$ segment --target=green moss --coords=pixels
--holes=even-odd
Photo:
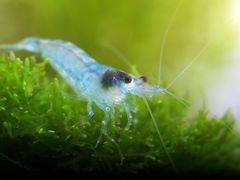
[[[121,172],[133,174],[138,173],[158,172],[160,174],[176,174],[162,146],[147,109],[141,99],[133,98],[140,111],[135,115],[138,123],[130,130],[125,130],[126,117],[124,113],[116,112],[116,119],[109,124],[108,131],[109,138],[105,136],[97,148],[95,146],[100,131],[103,114],[98,108],[94,107],[95,114],[93,118],[87,121],[86,116],[86,102],[64,95],[69,89],[65,82],[56,74],[51,75],[46,71],[49,67],[47,61],[38,62],[33,59],[27,59],[23,61],[19,59],[0,58],[0,168],[9,171],[15,169],[29,173],[35,173],[54,172],[60,170],[74,173],[105,172],[117,173]],[[237,153],[240,145],[240,139],[229,112],[220,119],[214,118],[209,119],[205,111],[200,111],[198,115],[190,120],[186,118],[186,108],[174,100],[162,95],[159,97],[155,97],[149,101],[154,115],[156,119],[167,149],[175,164],[180,175],[196,173],[207,174],[223,173],[230,174],[237,174],[240,169],[240,157]]]

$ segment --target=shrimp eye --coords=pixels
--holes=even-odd
[[[144,83],[147,82],[147,77],[145,76],[141,76],[143,77],[140,77]]]
[[[124,79],[124,81],[126,84],[131,83],[132,79],[131,76],[125,76]]]

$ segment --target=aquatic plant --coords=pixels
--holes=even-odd
[[[96,143],[101,127],[103,112],[94,106],[95,115],[88,121],[86,117],[87,111],[87,103],[74,98],[74,94],[61,77],[54,72],[48,64],[47,60],[39,61],[34,58],[27,58],[23,60],[13,57],[0,57],[0,64],[0,167],[2,172],[8,173],[12,172],[33,174],[56,173],[84,174],[95,173],[120,173],[135,174],[156,173],[160,175],[187,175],[197,173],[203,175],[221,174],[226,175],[238,175],[240,168],[240,158],[239,154],[240,138],[230,112],[226,112],[223,118],[209,117],[206,109],[201,109],[195,117],[187,118],[187,108],[170,97],[163,94],[148,101],[156,119],[168,152],[177,168],[177,173],[173,168],[163,148],[144,102],[140,99],[129,96],[129,101],[136,101],[139,112],[134,116],[139,121],[130,129],[126,129],[127,118],[125,113],[117,112],[116,118],[109,123],[108,130],[108,136],[104,136],[102,142],[95,148]]]

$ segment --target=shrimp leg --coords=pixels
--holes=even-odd
[[[102,125],[98,139],[96,144],[95,147],[98,147],[99,143],[101,142],[102,138],[103,135],[107,135],[107,131],[108,123],[113,113],[111,111],[115,112],[112,110],[111,109],[111,108],[103,104],[101,104],[97,103],[97,104],[104,112],[104,117],[102,121]]]
[[[87,105],[87,107],[88,117],[91,118],[94,114],[92,107],[92,101],[89,101]]]
[[[128,123],[127,121],[126,129],[129,129],[131,127],[132,123],[133,117],[131,113],[132,109],[127,103],[125,103],[123,104],[123,108],[124,108],[127,115]]]

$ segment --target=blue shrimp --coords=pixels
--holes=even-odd
[[[139,78],[120,70],[106,65],[101,64],[92,58],[84,51],[72,43],[59,40],[52,40],[36,38],[27,38],[15,44],[4,45],[0,45],[0,49],[15,50],[24,50],[40,54],[42,56],[48,58],[51,65],[66,81],[76,93],[80,99],[85,99],[88,103],[87,108],[88,116],[90,117],[94,115],[92,107],[93,102],[101,109],[104,111],[104,117],[102,123],[102,129],[97,144],[99,143],[102,135],[107,133],[107,127],[109,119],[114,119],[114,107],[120,104],[120,108],[126,111],[128,119],[127,127],[130,127],[132,123],[132,113],[137,110],[129,104],[127,104],[125,100],[128,94],[132,94],[140,97],[151,96],[161,93],[166,92],[166,90],[157,85],[147,85],[145,76],[139,77]]]
[[[107,129],[109,119],[114,119],[114,110],[116,106],[120,106],[121,109],[125,110],[128,118],[127,129],[132,125],[132,113],[137,111],[136,109],[125,101],[128,94],[132,94],[141,97],[144,101],[149,112],[154,126],[156,129],[162,145],[174,169],[177,171],[176,167],[171,157],[166,148],[155,118],[147,101],[146,96],[151,96],[162,93],[166,93],[182,103],[183,101],[167,90],[172,87],[172,86],[200,56],[204,52],[208,45],[205,46],[196,57],[192,60],[190,64],[184,68],[170,84],[167,88],[163,88],[158,85],[149,85],[145,76],[140,77],[136,77],[121,70],[105,65],[99,63],[88,55],[87,53],[72,43],[59,40],[53,40],[37,38],[27,38],[15,44],[0,45],[0,49],[11,50],[24,50],[40,54],[43,57],[48,58],[51,65],[66,81],[76,93],[79,99],[83,99],[87,101],[87,110],[89,118],[94,115],[92,104],[95,103],[98,107],[104,111],[104,117],[102,121],[102,127],[96,145],[97,147],[104,133],[108,138]],[[161,59],[160,63],[159,70],[161,65]]]

